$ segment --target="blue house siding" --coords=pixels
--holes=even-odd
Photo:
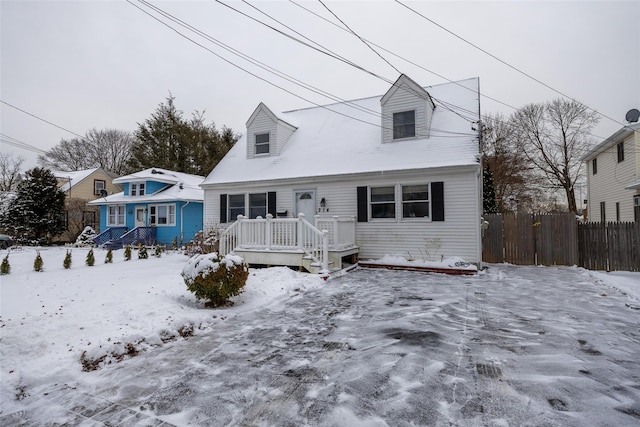
[[[151,203],[154,205],[161,205],[174,204],[176,207],[176,225],[156,225],[156,238],[159,243],[170,245],[174,240],[178,242],[186,243],[193,239],[196,233],[203,229],[203,203],[199,202],[170,202],[166,203]],[[135,226],[135,207],[145,206],[148,214],[150,203],[127,203],[125,210],[125,226],[131,231]],[[99,233],[110,227],[107,225],[107,205],[100,205],[100,216]],[[147,217],[147,225],[149,224],[148,215]]]

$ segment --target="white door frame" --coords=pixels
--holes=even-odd
[[[315,225],[315,215],[317,214],[316,191],[315,189],[311,190],[294,190],[294,215],[296,218],[299,213],[305,213],[305,219],[311,224]],[[300,212],[298,204],[299,196],[304,193],[310,194],[313,207],[313,212],[311,212],[309,205],[307,212]]]
[[[137,205],[134,209],[134,227],[146,227],[148,222],[147,215],[147,207],[143,205]],[[142,220],[139,220],[139,212],[142,212],[142,217],[141,215]]]

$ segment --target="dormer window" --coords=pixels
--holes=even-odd
[[[270,134],[268,133],[255,134],[255,155],[264,154],[269,154],[270,150]]]
[[[410,138],[415,137],[416,131],[415,110],[393,113],[393,140],[397,139]]]
[[[133,196],[144,196],[145,192],[145,183],[133,183],[131,184],[130,185],[130,195]]]

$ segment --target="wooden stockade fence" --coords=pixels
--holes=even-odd
[[[484,219],[489,223],[483,234],[483,262],[498,263],[505,262],[520,265],[576,265],[595,270],[615,270],[640,271],[640,223],[579,223],[572,213],[557,214],[485,214]]]

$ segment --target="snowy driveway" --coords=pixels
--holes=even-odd
[[[274,304],[271,308],[231,315],[209,333],[173,343],[85,375],[87,381],[72,387],[50,384],[37,407],[55,407],[77,415],[71,422],[87,425],[133,425],[135,420],[141,425],[266,426],[452,426],[637,426],[640,422],[640,312],[637,300],[597,281],[585,269],[518,267],[499,265],[478,276],[468,277],[361,269]]]

